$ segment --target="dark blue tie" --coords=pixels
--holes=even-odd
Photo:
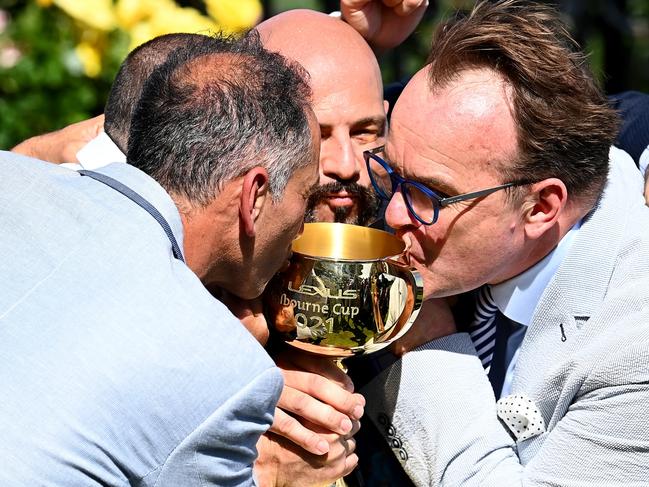
[[[495,317],[498,309],[493,299],[489,286],[485,284],[480,290],[477,296],[476,303],[475,313],[473,321],[470,325],[468,331],[484,368],[488,370],[492,360],[495,343],[496,333]]]
[[[516,351],[520,346],[524,337],[527,327],[516,322],[508,318],[500,312],[497,312],[494,322],[496,329],[492,361],[488,376],[493,388],[496,398],[499,399],[508,367]]]

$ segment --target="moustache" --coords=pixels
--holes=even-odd
[[[333,182],[318,186],[311,194],[309,198],[309,202],[317,203],[333,194],[345,192],[352,197],[361,198],[367,198],[371,194],[369,189],[354,182],[349,183],[337,182]]]
[[[311,194],[308,200],[305,221],[317,221],[315,212],[315,208],[322,202],[326,201],[331,195],[343,192],[356,200],[356,207],[358,212],[356,216],[350,216],[348,208],[339,208],[336,212],[335,221],[363,225],[368,225],[377,219],[380,208],[380,202],[378,196],[371,187],[366,187],[354,182],[340,182],[336,181],[318,186]]]

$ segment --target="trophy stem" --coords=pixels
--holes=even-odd
[[[342,358],[335,358],[334,361],[335,365],[345,373],[349,372],[348,371],[348,367],[344,364],[343,360],[345,360]]]

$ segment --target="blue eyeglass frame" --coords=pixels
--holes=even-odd
[[[425,225],[433,225],[438,219],[439,209],[448,205],[462,201],[473,199],[485,196],[497,191],[511,187],[532,184],[532,181],[524,180],[511,182],[481,190],[449,197],[441,197],[432,190],[421,183],[404,178],[394,171],[390,165],[383,159],[376,154],[384,151],[384,146],[380,146],[373,149],[364,151],[363,154],[370,179],[374,189],[382,200],[390,201],[391,197],[385,194],[374,179],[370,165],[370,159],[372,159],[381,165],[385,169],[389,176],[392,184],[392,196],[398,191],[399,186],[401,186],[405,202],[409,212],[420,222]],[[427,221],[420,217],[414,210],[410,202],[410,197],[407,188],[409,186],[414,186],[430,198],[433,204],[433,217],[432,221]]]

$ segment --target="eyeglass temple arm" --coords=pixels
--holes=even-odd
[[[487,189],[455,196],[444,198],[439,201],[440,208],[441,207],[461,201],[478,198],[490,194],[499,190],[518,185],[521,183],[511,182],[502,185]]]
[[[364,151],[374,155],[376,154],[384,151],[384,145],[371,149]]]

